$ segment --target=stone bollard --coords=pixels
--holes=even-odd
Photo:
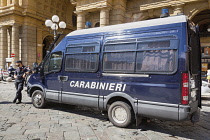
[[[7,77],[6,80],[8,82],[12,82],[12,77]]]

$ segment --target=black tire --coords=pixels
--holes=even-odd
[[[129,104],[126,103],[121,101],[117,101],[117,102],[112,103],[108,109],[108,115],[109,119],[112,123],[114,125],[118,127],[127,127],[133,122],[134,114],[132,108]],[[118,117],[117,115],[116,117],[117,114],[114,113],[118,113],[120,112],[125,114],[118,114]],[[116,112],[117,111],[119,112]],[[126,116],[123,116],[124,115]]]
[[[2,77],[2,81],[6,81],[6,79],[3,75]]]
[[[46,105],[46,101],[44,97],[43,92],[39,90],[35,90],[32,95],[32,102],[34,107],[37,108],[44,108]]]

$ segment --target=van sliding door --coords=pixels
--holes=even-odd
[[[96,39],[92,40],[78,40],[73,42],[69,42],[66,48],[66,52],[65,56],[64,65],[65,68],[62,75],[65,76],[65,81],[63,81],[62,96],[62,102],[77,105],[81,105],[93,107],[98,107],[99,88],[97,86],[99,83],[98,69],[99,65],[99,61],[100,43],[95,41],[97,40]]]

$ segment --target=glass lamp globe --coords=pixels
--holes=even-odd
[[[58,29],[58,25],[55,23],[53,23],[51,27],[52,30],[57,30]]]
[[[52,17],[52,21],[55,22],[59,22],[59,17],[57,15],[53,15]]]
[[[51,27],[53,23],[52,22],[52,21],[48,19],[48,20],[45,21],[45,25],[48,27]]]
[[[66,23],[63,21],[62,20],[59,24],[59,26],[61,29],[65,29],[66,27]]]

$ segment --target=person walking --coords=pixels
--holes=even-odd
[[[17,91],[16,90],[16,95],[13,101],[13,103],[20,104],[22,100],[22,95],[21,91],[23,90],[25,78],[28,72],[27,67],[25,67],[22,63],[22,61],[18,60],[17,62],[16,60],[16,64],[17,68],[14,74],[15,82],[15,87]],[[19,100],[18,101],[18,102],[15,101]]]
[[[15,78],[14,77],[14,73],[15,69],[14,69],[12,64],[10,64],[10,67],[8,69],[9,77]]]

